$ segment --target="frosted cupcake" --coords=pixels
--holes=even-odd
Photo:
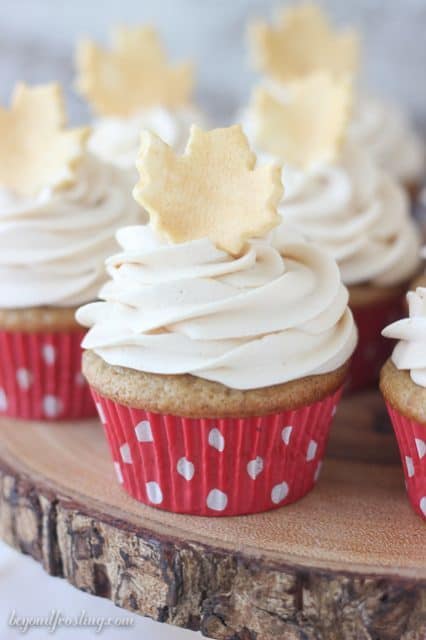
[[[249,136],[266,159],[284,163],[283,178],[287,190],[279,206],[285,224],[321,246],[335,258],[340,268],[343,281],[349,288],[351,307],[361,335],[351,371],[352,389],[360,389],[376,382],[382,365],[390,353],[389,344],[380,335],[385,324],[401,315],[405,291],[419,264],[420,233],[410,216],[408,198],[400,185],[376,165],[364,150],[347,140],[347,125],[350,116],[351,86],[348,80],[335,80],[322,72],[290,85],[285,101],[262,87],[255,91],[245,124]]]
[[[368,151],[373,157],[378,165],[403,185],[412,200],[416,201],[426,177],[425,152],[425,142],[414,129],[402,111],[395,105],[376,98],[366,96],[360,98],[356,106],[353,119],[349,128],[349,137]]]
[[[233,515],[269,510],[296,501],[314,487],[320,469],[329,430],[356,341],[356,331],[336,263],[326,253],[277,227],[280,220],[276,207],[282,196],[280,170],[270,166],[258,168],[240,127],[203,132],[194,126],[184,156],[178,156],[160,139],[144,131],[139,161],[140,180],[134,195],[150,214],[150,225],[121,229],[117,236],[123,251],[106,262],[111,279],[99,293],[103,301],[80,308],[76,318],[90,329],[84,341],[84,373],[91,386],[106,431],[119,481],[134,498],[153,506],[170,511],[212,516]]]
[[[384,337],[399,340],[390,358],[382,369],[380,387],[385,399],[399,445],[405,475],[407,491],[414,510],[424,519],[426,519],[426,288],[420,287],[407,294],[409,317],[391,324],[383,332]]]
[[[81,341],[84,334],[74,317],[76,307],[97,298],[98,289],[106,279],[104,260],[116,247],[114,233],[120,225],[137,221],[138,208],[133,202],[120,172],[98,160],[86,151],[87,129],[66,129],[61,89],[56,84],[30,88],[19,84],[14,94],[10,110],[0,109],[1,150],[0,157],[0,349],[0,414],[28,419],[75,418],[94,415],[94,407],[89,390],[81,373]]]
[[[360,64],[360,37],[354,29],[335,29],[319,6],[309,3],[284,9],[275,24],[270,26],[262,21],[255,22],[250,31],[253,56],[257,67],[265,75],[264,83],[271,90],[284,95],[292,83],[319,72],[326,72],[335,78],[348,76],[357,77]],[[425,153],[425,144],[398,107],[360,91],[356,98],[356,104],[349,129],[349,138],[358,146],[363,147],[379,166],[385,170],[393,179],[400,182],[411,198],[415,199],[426,176]]]
[[[191,97],[193,86],[193,69],[190,63],[172,65],[168,62],[157,32],[149,27],[121,28],[115,30],[112,49],[107,52],[91,41],[82,41],[77,50],[78,88],[87,99],[97,117],[89,143],[89,148],[102,159],[130,172],[133,185],[137,178],[135,165],[140,138],[140,132],[143,128],[153,131],[179,152],[183,151],[188,137],[190,125],[194,122],[202,123],[204,118],[192,102]]]

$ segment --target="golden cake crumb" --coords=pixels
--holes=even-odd
[[[381,370],[380,383],[380,388],[385,398],[391,405],[395,409],[405,416],[415,420],[426,425],[426,389],[414,383],[411,378],[409,371],[403,370],[398,370],[390,358]]]
[[[237,417],[257,416],[283,412],[312,404],[323,399],[334,392],[344,383],[349,365],[349,361],[331,373],[306,377],[302,379],[263,388],[243,391],[229,388],[221,384],[190,375],[164,375],[142,372],[108,364],[90,349],[83,354],[83,372],[90,385],[103,396],[121,404],[158,413],[196,418]]]

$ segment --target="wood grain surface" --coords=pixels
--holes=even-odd
[[[80,589],[109,598],[120,606],[172,624],[200,630],[208,637],[233,640],[268,640],[274,638],[301,640],[331,639],[424,640],[426,636],[426,527],[412,512],[406,499],[401,468],[396,461],[393,437],[377,396],[365,395],[346,401],[340,407],[323,473],[315,491],[295,505],[264,514],[244,517],[210,519],[175,515],[140,505],[126,495],[116,482],[101,427],[97,422],[74,424],[28,424],[3,420],[0,429],[0,537],[42,563],[49,573],[63,577]],[[359,419],[358,433],[365,446],[356,440],[357,427],[346,425],[349,401]]]

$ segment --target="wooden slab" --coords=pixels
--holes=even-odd
[[[0,536],[15,547],[39,560],[50,574],[62,576],[79,588],[111,599],[120,606],[169,623],[200,630],[210,637],[233,640],[294,640],[343,640],[376,638],[382,640],[424,640],[426,636],[426,527],[407,505],[401,468],[393,462],[395,451],[393,437],[385,423],[379,428],[377,418],[359,421],[358,433],[365,433],[364,448],[360,445],[356,427],[344,425],[349,410],[345,402],[339,411],[328,458],[316,490],[298,504],[261,515],[228,519],[213,519],[178,516],[145,507],[130,499],[116,483],[101,427],[96,422],[76,424],[29,424],[4,420],[0,424]],[[366,399],[358,399],[359,409],[368,405]],[[377,397],[369,401],[379,410]]]

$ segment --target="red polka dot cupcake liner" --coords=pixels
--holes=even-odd
[[[394,344],[389,340],[380,335],[384,327],[404,316],[404,297],[398,297],[385,303],[374,304],[361,308],[353,308],[352,312],[358,329],[359,338],[358,345],[353,356],[350,369],[348,387],[349,391],[358,391],[377,386],[382,366],[391,354]]]
[[[0,415],[29,420],[62,420],[95,417],[96,411],[90,391],[81,371],[82,351],[80,347],[85,331],[53,332],[22,332],[0,331]]]
[[[206,516],[233,516],[267,511],[295,502],[310,492],[318,479],[333,416],[341,394],[341,389],[319,402],[293,411],[257,417],[206,419],[195,419],[154,413],[121,405],[91,390],[108,440],[118,481],[133,498],[147,505],[172,512]]]
[[[426,425],[419,423],[412,419],[404,416],[386,401],[388,411],[394,428],[400,451],[405,478],[407,492],[412,506],[417,514],[426,521]]]

